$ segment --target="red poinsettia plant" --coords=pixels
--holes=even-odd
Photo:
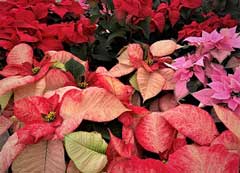
[[[182,173],[237,173],[240,169],[240,55],[240,35],[235,7],[240,7],[240,2],[207,2],[199,0],[145,0],[115,0],[111,1],[99,0],[83,0],[75,1],[69,0],[55,1],[35,0],[30,2],[26,0],[9,0],[0,2],[1,21],[0,28],[0,112],[0,173],[10,170],[15,173],[34,172],[43,172],[74,173],[87,172],[130,173],[134,172],[145,173],[153,172]]]

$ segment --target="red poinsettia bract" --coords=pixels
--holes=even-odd
[[[0,81],[0,86],[1,88],[0,95],[4,94],[6,92],[18,87],[31,83],[35,82],[42,78],[47,72],[51,64],[48,60],[44,61],[38,62],[34,59],[33,58],[33,51],[31,47],[28,45],[23,43],[14,47],[9,53],[7,57],[7,64],[0,73],[1,75],[7,77]]]

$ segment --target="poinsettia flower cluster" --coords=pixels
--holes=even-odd
[[[120,77],[128,74],[136,70],[136,73],[132,77],[130,81],[135,89],[139,90],[144,100],[145,101],[157,95],[160,91],[165,90],[170,90],[174,88],[174,83],[172,79],[174,71],[170,68],[165,65],[165,63],[171,63],[172,61],[171,57],[167,56],[174,52],[174,51],[180,47],[174,41],[170,40],[162,40],[152,44],[150,47],[145,45],[145,48],[138,44],[130,44],[122,51],[120,56],[118,57],[119,63],[113,67],[110,71],[111,74],[116,77]],[[144,51],[145,53],[146,56],[144,56]]]
[[[26,44],[22,43],[14,47],[8,55],[7,59],[8,65],[0,73],[6,77],[0,81],[1,91],[1,97],[12,90],[14,94],[14,103],[13,112],[15,119],[22,124],[23,128],[15,127],[15,132],[6,143],[0,153],[1,157],[0,164],[0,171],[4,170],[8,168],[14,159],[27,145],[37,143],[41,140],[62,139],[64,135],[74,131],[79,125],[83,119],[87,120],[100,122],[113,120],[124,112],[129,111],[128,107],[138,110],[141,109],[131,104],[129,99],[133,89],[130,86],[124,85],[118,80],[107,74],[106,69],[100,69],[96,72],[89,72],[87,63],[80,60],[70,53],[63,51],[58,52],[54,51],[46,52],[46,55],[41,62],[37,62],[33,57],[32,48]],[[82,64],[85,69],[84,80],[74,79],[73,75],[64,67],[68,61],[72,61],[73,58],[76,63]],[[13,115],[4,114],[4,117],[1,116],[2,123],[8,122],[0,125],[5,127],[1,130],[1,134],[11,126],[10,120]],[[30,80],[24,80],[25,78]]]
[[[31,1],[29,4],[29,1],[0,1],[1,18],[1,22],[0,29],[1,27],[0,38],[0,46],[6,49],[10,49],[15,45],[19,43],[24,42],[31,43],[34,47],[38,47],[44,51],[51,50],[62,50],[63,48],[62,42],[71,43],[83,43],[90,42],[94,41],[94,33],[97,25],[91,23],[89,19],[84,16],[84,10],[80,4],[80,3],[76,1],[66,0],[59,2],[53,1],[41,1]],[[59,19],[57,22],[52,22],[50,18],[51,15],[57,15]],[[51,22],[56,24],[49,25]],[[70,21],[67,19],[70,18]]]
[[[222,134],[219,133],[210,114],[201,108],[186,104],[179,104],[172,94],[163,95],[159,100],[158,108],[154,108],[155,113],[141,106],[141,98],[137,96],[138,103],[131,103],[130,100],[133,93],[133,88],[120,82],[115,76],[131,73],[126,69],[137,70],[137,79],[143,69],[146,76],[147,84],[138,83],[141,94],[145,100],[154,97],[160,90],[154,85],[160,81],[163,86],[172,86],[166,90],[174,90],[175,83],[169,83],[173,77],[169,55],[181,46],[170,40],[162,40],[149,46],[137,44],[131,44],[123,51],[119,58],[119,63],[109,71],[100,66],[95,72],[88,71],[88,63],[75,59],[85,67],[84,78],[76,78],[62,83],[58,80],[68,72],[65,66],[75,56],[63,51],[57,52],[53,51],[45,52],[46,56],[42,61],[49,64],[42,75],[39,70],[43,67],[36,63],[31,65],[32,69],[36,69],[35,64],[40,68],[36,74],[22,71],[22,66],[26,65],[27,60],[32,59],[31,47],[25,44],[16,45],[8,55],[8,66],[1,72],[8,74],[3,80],[8,80],[11,75],[22,76],[26,75],[34,79],[32,83],[36,83],[40,80],[45,80],[45,85],[35,87],[44,91],[38,94],[25,91],[26,95],[14,100],[13,113],[16,120],[21,123],[20,127],[15,128],[15,131],[3,147],[0,153],[0,170],[6,170],[17,156],[30,144],[38,143],[43,140],[61,140],[65,135],[74,131],[83,120],[102,122],[110,121],[118,118],[123,125],[122,132],[122,140],[110,133],[110,141],[106,152],[108,159],[107,172],[150,171],[158,172],[160,170],[167,172],[197,172],[198,168],[194,165],[199,165],[205,172],[210,169],[222,172],[237,172],[239,165],[239,155],[230,151],[239,149],[228,146],[233,144],[229,139],[234,139],[234,146],[238,141],[239,135],[235,126],[229,123],[238,118],[236,114],[225,108],[215,105],[215,110],[218,116],[230,130]],[[160,159],[143,159],[141,154],[143,150],[158,154]],[[7,116],[1,117],[1,121],[6,122],[1,132],[2,133],[11,126],[12,122]],[[145,91],[140,88],[153,84],[153,88]],[[14,96],[19,86],[8,85],[14,90]],[[61,72],[61,76],[46,77],[52,71],[53,76]],[[216,72],[209,73],[214,76],[221,70],[214,68]],[[188,144],[186,138],[190,138],[195,144]],[[198,163],[191,166],[184,166],[190,162]],[[152,80],[157,71],[160,75]],[[143,51],[147,51],[148,56],[144,57]],[[41,74],[41,79],[35,78],[39,73]],[[236,76],[231,76],[234,80],[237,75],[238,71],[236,71]],[[154,86],[159,91],[153,92]],[[171,75],[166,75],[171,69]],[[216,157],[222,158],[220,160],[214,159]],[[152,81],[156,83],[149,83],[148,80]],[[14,61],[19,62],[12,65]],[[16,74],[15,72],[12,68],[16,68]],[[161,78],[165,79],[163,84]],[[166,72],[159,73],[162,70]]]
[[[147,173],[151,172],[182,173],[230,173],[239,172],[240,158],[240,133],[239,128],[240,94],[240,63],[235,63],[238,59],[236,53],[240,47],[240,37],[236,30],[235,21],[225,16],[222,24],[219,17],[208,19],[201,28],[187,30],[186,44],[182,46],[174,40],[161,40],[148,44],[133,40],[120,50],[117,57],[118,62],[109,71],[104,67],[98,66],[95,71],[91,71],[92,60],[84,61],[70,53],[62,50],[62,43],[82,43],[94,41],[93,34],[96,28],[96,24],[91,24],[89,19],[84,16],[84,10],[90,10],[85,0],[79,1],[64,0],[57,1],[34,0],[30,2],[26,0],[13,0],[0,3],[3,7],[2,23],[0,34],[0,43],[6,48],[10,50],[7,54],[6,64],[0,71],[1,78],[0,83],[0,135],[9,132],[10,136],[1,148],[0,155],[0,172],[5,172],[10,166],[13,172],[44,172],[57,172],[61,173],[84,172],[100,172],[117,173],[136,172]],[[152,10],[153,0],[146,1],[114,0],[116,18],[127,21],[132,27],[148,17],[152,17],[152,25],[162,32],[168,19],[173,27],[180,18],[180,10],[197,8],[201,6],[202,0],[173,0],[168,3],[161,3],[156,11]],[[93,6],[97,4],[103,7],[100,12],[104,17],[99,20],[111,20],[113,15],[108,7],[100,1],[91,1]],[[33,53],[36,46],[44,51],[44,55],[41,60],[37,59]],[[199,87],[190,94],[197,100],[185,98],[190,92],[192,83]],[[94,132],[88,132],[83,126],[89,123],[93,124]],[[179,56],[185,50],[191,49],[196,46],[196,51]],[[220,129],[215,123],[216,119],[224,124],[224,130]],[[108,128],[109,123],[121,124],[115,133],[115,126]],[[60,21],[49,22],[52,16]],[[64,160],[66,152],[71,160]],[[219,30],[223,25],[232,27]],[[101,34],[108,34],[104,33],[97,33],[98,38]],[[202,35],[194,36],[201,31]]]
[[[151,27],[151,31],[154,32],[156,29],[161,32],[163,31],[165,27],[166,19],[168,18],[170,22],[172,27],[173,27],[180,18],[180,12],[181,8],[185,7],[187,8],[194,9],[200,7],[202,3],[202,0],[195,0],[191,1],[187,0],[172,0],[170,3],[170,4],[164,2],[160,3],[156,10],[152,13]]]
[[[227,118],[228,110],[219,106],[215,106],[215,110],[223,122],[229,125],[230,131],[226,131],[220,135],[217,131],[212,118],[207,112],[195,106],[183,104],[172,108],[163,112],[154,112],[144,115],[128,114],[124,113],[119,119],[123,124],[122,139],[117,138],[111,134],[111,140],[108,146],[107,151],[108,158],[110,163],[107,170],[109,172],[123,172],[138,171],[147,172],[150,170],[153,172],[163,171],[168,172],[184,173],[191,172],[197,173],[200,169],[204,172],[213,171],[222,172],[233,172],[238,170],[239,162],[239,154],[236,154],[239,143],[239,137],[235,136],[238,132],[234,130],[232,132],[233,125],[229,123],[232,122],[236,115],[232,113],[231,118]],[[145,159],[141,158],[141,147],[148,151],[150,151],[159,155],[160,160],[154,159]],[[186,144],[186,136],[194,141],[194,144]],[[211,159],[217,157],[221,159]],[[231,152],[231,146],[234,152]]]
[[[211,105],[219,103],[226,103],[227,105],[230,109],[238,114],[240,114],[240,110],[239,103],[240,105],[239,98],[239,92],[240,94],[239,85],[239,76],[240,70],[238,67],[234,73],[235,74],[229,74],[227,75],[225,71],[221,71],[223,72],[218,74],[219,75],[218,77],[212,76],[212,82],[208,84],[209,88],[206,88],[197,92],[193,93],[193,96],[199,100],[202,103],[206,105]]]
[[[181,40],[190,36],[201,36],[202,31],[211,32],[217,29],[224,28],[230,28],[236,26],[238,22],[232,18],[230,14],[225,15],[224,17],[220,17],[216,14],[213,12],[211,12],[204,15],[203,15],[205,19],[203,22],[199,23],[195,21],[192,21],[192,23],[187,25],[184,25],[182,29],[183,30],[178,31],[178,40]]]
[[[145,19],[147,17],[151,16],[152,6],[152,0],[130,0],[113,0],[116,16],[118,19],[119,20],[126,20],[127,23],[131,23],[136,24],[140,21]]]
[[[240,38],[238,33],[236,33],[236,27],[232,28],[227,28],[221,29],[219,33],[215,30],[210,33],[203,31],[201,37],[189,37],[184,40],[188,41],[191,44],[197,46],[196,54],[189,55],[182,57],[176,59],[172,66],[176,69],[175,78],[176,82],[175,93],[177,98],[179,99],[187,95],[189,92],[187,88],[187,84],[193,76],[197,76],[196,77],[205,87],[207,83],[209,77],[212,81],[215,81],[215,76],[219,81],[219,77],[216,75],[222,76],[226,75],[226,73],[221,66],[222,65],[212,64],[212,62],[215,58],[221,64],[236,48],[240,48]],[[224,80],[222,78],[222,83]]]

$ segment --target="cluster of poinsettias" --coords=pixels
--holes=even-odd
[[[85,43],[94,41],[94,33],[97,25],[91,23],[89,19],[84,16],[85,10],[86,8],[84,4],[76,1],[68,0],[60,1],[60,2],[53,0],[48,1],[44,0],[35,0],[31,1],[23,0],[20,1],[16,0],[10,0],[6,1],[0,1],[0,8],[1,14],[0,18],[1,22],[0,27],[0,46],[3,48],[8,50],[18,43],[24,42],[31,43],[34,47],[38,47],[44,51],[51,50],[63,50],[62,42],[71,43]]]
[[[220,64],[234,49],[239,47],[239,36],[235,32],[236,27],[229,29],[223,29],[219,32],[203,33],[202,38],[192,37],[185,39],[199,48],[194,54],[178,58],[174,61],[169,55],[182,47],[171,40],[158,41],[151,45],[139,44],[130,44],[122,49],[118,58],[119,63],[108,71],[101,66],[94,72],[88,71],[88,63],[80,60],[70,53],[63,51],[53,51],[45,52],[45,57],[39,62],[34,59],[32,48],[24,43],[15,46],[9,53],[7,57],[7,65],[0,73],[4,78],[0,82],[0,95],[5,101],[13,95],[13,112],[4,112],[0,117],[0,135],[10,127],[14,125],[14,132],[4,145],[0,153],[0,172],[5,171],[12,164],[13,172],[26,172],[34,168],[26,167],[26,164],[31,165],[31,155],[38,151],[27,147],[33,147],[47,140],[49,144],[41,145],[50,156],[49,161],[51,165],[44,161],[44,170],[61,172],[65,172],[65,163],[61,140],[65,141],[65,147],[69,156],[74,163],[70,162],[67,171],[71,173],[74,169],[74,165],[82,172],[98,172],[105,171],[113,173],[130,172],[181,172],[204,173],[209,172],[228,173],[239,172],[239,159],[240,133],[239,126],[240,120],[238,114],[218,104],[226,102],[231,110],[238,101],[238,68],[233,75],[224,73],[224,68]],[[178,100],[186,95],[186,83],[194,74],[201,82],[211,88],[206,88],[211,95],[208,99],[214,107],[214,111],[229,130],[219,133],[210,114],[202,108],[188,104],[179,104]],[[97,133],[78,132],[72,133],[80,124],[84,120],[99,122],[106,122],[117,118],[123,124],[122,131],[122,139],[116,137],[110,132],[110,141],[108,145]],[[150,110],[140,106],[141,99],[133,89],[140,92],[144,102],[163,92],[160,99],[152,105]],[[143,158],[142,152],[149,151],[158,155],[160,159]],[[129,82],[132,86],[123,84],[117,77],[132,74]],[[30,161],[26,163],[20,158],[29,157]],[[229,87],[224,92],[220,92],[221,87]],[[60,152],[56,155],[52,156],[56,149]],[[219,64],[213,63],[214,58],[218,60]],[[208,78],[212,79],[212,83],[207,84]],[[204,105],[206,100],[199,99]],[[1,104],[3,111],[6,104]],[[175,90],[176,97],[171,93]],[[191,138],[191,144],[186,141]],[[197,98],[198,93],[192,94]]]
[[[237,48],[240,48],[240,38],[238,33],[236,33],[236,27],[231,28],[227,29],[226,28],[222,29],[218,33],[215,29],[212,33],[203,32],[201,37],[189,37],[184,40],[188,41],[191,44],[197,46],[197,50],[195,54],[189,55],[183,57],[177,58],[174,64],[172,64],[175,69],[176,67],[175,79],[177,80],[176,84],[175,95],[179,99],[187,95],[189,92],[187,88],[187,81],[188,83],[194,74],[200,82],[204,85],[204,89],[193,93],[192,95],[199,100],[202,104],[207,105],[211,105],[219,103],[227,103],[228,107],[233,111],[238,114],[240,113],[240,109],[239,105],[240,101],[239,96],[240,87],[239,78],[239,74],[240,70],[239,67],[234,68],[234,74],[227,74],[224,68],[226,68],[222,64],[226,58],[230,56],[233,51]],[[228,65],[235,63],[232,56],[228,62]],[[213,62],[216,60],[218,62]]]
[[[181,17],[181,10],[185,8],[186,9],[190,9],[194,10],[191,13],[202,5],[202,0],[171,0],[169,3],[164,1],[159,4],[156,9],[152,9],[153,4],[152,0],[141,1],[135,0],[131,1],[123,0],[113,0],[115,11],[116,17],[120,20],[124,20],[128,23],[138,24],[140,21],[144,20],[148,17],[151,18],[150,27],[151,32],[163,32],[165,28],[168,21],[170,22],[172,29],[177,23]],[[231,15],[227,15],[223,17],[219,17],[218,15],[213,12],[210,12],[202,16],[204,19],[204,21],[200,23],[194,21],[190,24],[186,24],[182,29],[178,31],[178,41],[189,36],[200,36],[203,30],[209,32],[219,28],[230,27],[237,25],[237,20],[232,19]]]
[[[122,53],[118,58],[119,63],[110,70],[110,74],[117,77],[128,74],[137,69],[129,81],[134,88],[139,91],[142,96],[144,101],[155,96],[160,92],[166,90],[174,90],[174,94],[170,93],[164,94],[150,105],[150,110],[156,112],[150,112],[146,115],[138,115],[130,113],[125,113],[118,119],[123,123],[122,140],[111,135],[111,140],[106,153],[111,156],[111,162],[108,168],[112,172],[129,172],[133,171],[146,172],[153,169],[153,172],[217,172],[238,172],[239,168],[239,149],[240,143],[238,123],[240,122],[239,115],[239,69],[236,58],[230,56],[235,50],[234,48],[240,48],[240,36],[236,31],[236,27],[221,29],[220,32],[215,31],[208,33],[203,31],[202,37],[190,37],[185,39],[189,44],[197,47],[196,52],[176,59],[172,62],[171,57],[167,56],[177,49],[182,47],[169,40],[156,42],[149,47],[145,45],[135,44],[130,44]],[[202,84],[206,88],[191,94],[201,102],[200,106],[206,105],[210,105],[214,107],[213,111],[229,130],[227,130],[220,134],[217,130],[212,117],[208,112],[199,107],[187,104],[180,104],[178,101],[190,93],[187,87],[187,82],[189,82],[194,75]],[[141,160],[141,151],[138,144],[146,150],[158,154],[161,161],[150,159]],[[228,67],[234,65],[234,74],[228,74],[221,63],[229,56]],[[186,138],[190,138],[193,142],[192,146],[186,143]],[[227,103],[226,107],[217,105],[219,103],[223,104]]]

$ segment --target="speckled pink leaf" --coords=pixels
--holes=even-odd
[[[239,116],[230,110],[226,108],[216,105],[214,105],[214,109],[218,117],[230,131],[240,139],[240,128],[239,123],[240,125],[240,120]]]
[[[174,77],[175,71],[170,68],[162,68],[164,69],[160,69],[159,72],[163,77],[166,81],[165,85],[163,86],[163,90],[174,90],[176,82],[174,81]]]
[[[71,118],[65,118],[60,126],[56,128],[55,134],[53,138],[54,139],[63,139],[64,137],[64,135],[66,135],[72,132],[79,126],[82,121],[83,117],[79,116]]]
[[[132,72],[132,70],[133,72],[135,68],[129,65],[121,64],[116,64],[115,66],[111,68],[109,72],[110,72],[110,74],[114,77],[120,77],[128,74]]]
[[[181,104],[181,105],[169,110],[162,113],[162,116],[175,128],[181,133],[186,136],[190,138],[197,143],[201,145],[209,145],[212,141],[218,134],[215,124],[209,113],[202,109],[198,107],[191,105],[185,104]]]
[[[64,64],[72,58],[76,61],[80,63],[85,67],[87,66],[87,62],[81,60],[77,57],[70,53],[65,51],[48,51],[47,53],[46,51],[46,56],[51,58],[51,62],[60,62]]]
[[[60,114],[63,118],[67,117],[68,118],[72,118],[75,116],[80,116],[84,115],[83,119],[100,122],[105,121],[109,121],[114,119],[121,115],[124,112],[128,111],[128,109],[124,107],[124,105],[112,94],[108,92],[104,89],[95,87],[91,87],[82,91],[72,90],[68,91],[65,95],[62,101],[61,109],[60,110]]]
[[[173,173],[177,173],[172,169],[167,166],[168,165],[163,164],[160,160],[148,159],[143,160],[136,157],[132,157],[131,159],[125,159],[114,162],[114,165],[111,165],[110,169],[107,171],[110,173],[151,173],[157,173],[164,172],[169,173],[169,172]]]
[[[129,44],[127,50],[128,51],[128,55],[130,62],[133,67],[138,68],[142,66],[143,58],[143,50],[140,44],[132,43],[134,44]]]
[[[47,91],[44,95],[44,97],[49,98],[55,94],[59,95],[59,100],[61,101],[64,94],[70,90],[74,89],[80,91],[81,91],[81,89],[74,86],[67,86],[65,87],[59,88],[55,90],[51,91]]]
[[[25,85],[29,83],[32,83],[34,81],[34,77],[32,76],[13,76],[5,78],[1,80],[0,81],[0,88],[1,88],[0,92],[0,96],[11,90],[21,86]]]
[[[20,43],[22,44],[19,44],[12,48],[7,57],[7,63],[10,64],[21,64],[25,62],[29,62],[31,65],[33,62],[33,51],[31,47],[31,46],[28,45],[24,43]]]
[[[23,144],[18,144],[18,137],[16,133],[13,134],[13,135],[8,138],[7,142],[6,142],[1,150],[0,155],[0,172],[2,173],[6,171],[9,167],[13,161],[17,156],[25,147],[25,145]]]
[[[91,77],[89,80],[89,84],[92,86],[94,86],[106,89],[108,91],[117,97],[119,100],[129,102],[131,94],[132,94],[133,90],[133,88],[132,87],[128,85],[124,85],[121,81],[113,77],[108,74],[104,74],[106,73],[104,71],[102,72],[93,73],[92,72]],[[106,70],[104,69],[103,69],[102,70]]]
[[[175,168],[180,173],[238,173],[239,163],[239,157],[237,154],[231,153],[228,152],[223,145],[216,145],[209,147],[200,147],[192,145],[186,145],[178,150],[169,157],[168,164],[169,165]]]
[[[73,86],[75,82],[73,76],[72,76],[69,74],[58,69],[53,69],[49,70],[45,77],[46,81],[46,91],[50,90],[54,90],[65,86],[68,84],[73,84]]]
[[[111,160],[113,152],[117,154],[117,155],[122,157],[129,158],[135,155],[136,155],[136,146],[132,143],[128,141],[124,141],[123,139],[120,139],[116,137],[111,133],[110,134],[110,142],[107,149],[106,153],[108,157],[108,159],[110,159]]]
[[[162,89],[165,84],[166,81],[160,73],[156,71],[151,73],[147,72],[144,68],[139,68],[137,72],[137,81],[139,88],[141,94],[145,102],[148,99],[153,97],[157,95]]]
[[[220,144],[224,145],[225,147],[225,148],[229,150],[229,152],[234,152],[239,154],[240,157],[240,139],[235,136],[231,131],[227,130],[223,132],[222,131],[221,135],[220,135],[216,138],[214,140],[211,144],[211,145]]]
[[[19,87],[15,89],[14,90],[14,101],[16,101],[22,98],[29,96],[42,96],[46,87],[46,83],[45,78],[43,78],[38,81],[34,83],[27,84],[23,86]]]
[[[186,145],[187,145],[186,137],[180,133],[179,132],[173,142],[172,149],[170,152],[172,152],[170,153],[174,152],[180,148]]]
[[[175,129],[162,117],[161,113],[152,113],[143,117],[138,124],[135,130],[136,139],[141,145],[143,147],[147,150],[158,154],[170,149],[175,135]]]

